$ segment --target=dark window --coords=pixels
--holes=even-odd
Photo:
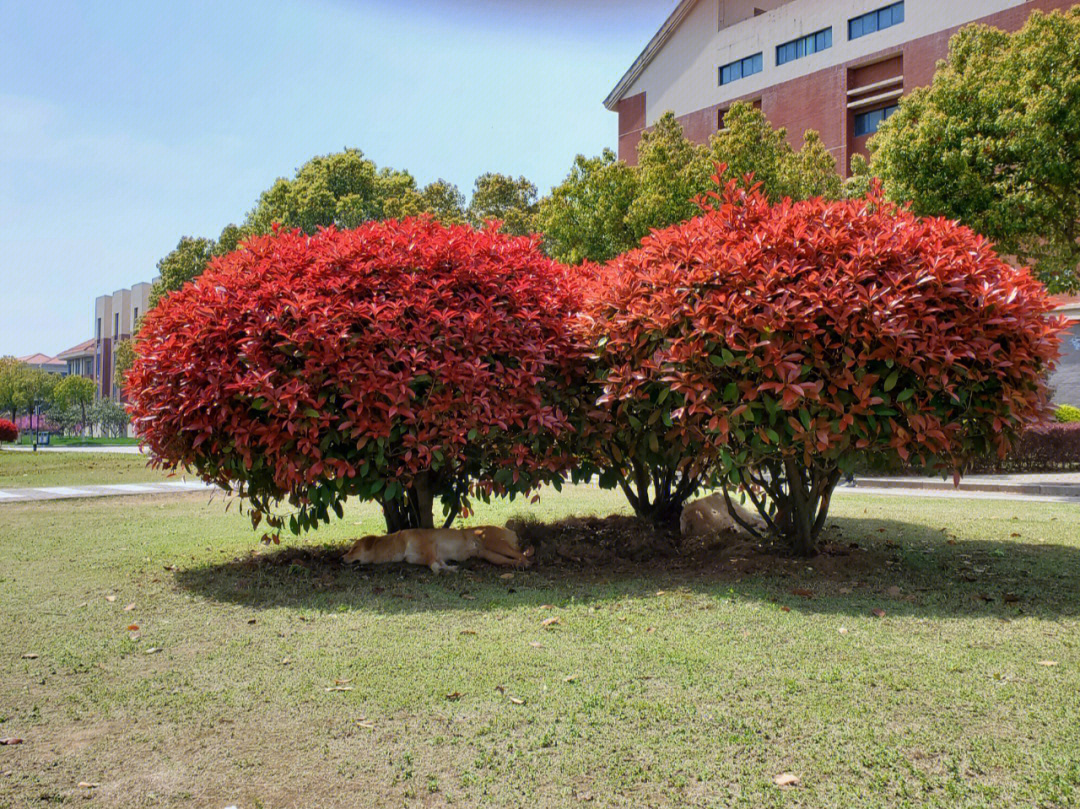
[[[850,19],[848,23],[849,31],[849,39],[855,39],[904,22],[904,4],[902,0],[874,11],[869,12]]]
[[[763,53],[758,53],[730,63],[719,68],[719,84],[724,85],[742,78],[761,72],[763,68]]]
[[[114,319],[114,339],[119,339],[120,329],[120,314],[115,312]]]
[[[875,110],[856,114],[855,119],[855,136],[857,137],[875,133],[881,123],[892,115],[899,108],[895,103]]]
[[[832,36],[831,27],[799,38],[777,46],[776,51],[776,64],[781,65],[799,58],[830,48],[832,44]]]
[[[137,321],[138,319],[139,314],[139,310],[137,306],[134,308],[133,321]]]

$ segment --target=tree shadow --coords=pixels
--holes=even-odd
[[[536,566],[515,572],[472,559],[456,573],[433,574],[426,568],[403,564],[351,568],[339,560],[347,545],[331,544],[284,547],[257,551],[225,562],[196,565],[175,572],[178,586],[204,598],[258,609],[285,608],[299,611],[338,612],[357,610],[394,614],[454,610],[486,611],[538,607],[545,604],[604,602],[651,597],[659,590],[683,589],[710,598],[764,600],[797,612],[866,615],[883,608],[889,616],[1034,618],[1051,619],[1080,615],[1080,547],[1035,541],[962,539],[923,525],[868,518],[842,518],[831,521],[825,552],[811,559],[794,559],[749,542],[688,552],[662,548],[653,554],[588,553],[588,546],[545,548]]]

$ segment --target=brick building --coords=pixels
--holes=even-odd
[[[630,164],[636,162],[636,146],[642,132],[669,110],[674,112],[688,138],[702,143],[723,126],[724,111],[737,99],[758,105],[775,127],[786,127],[793,146],[799,149],[805,129],[816,129],[846,175],[852,154],[865,153],[867,141],[904,92],[930,83],[937,61],[947,55],[948,39],[960,26],[977,21],[1008,30],[1018,30],[1034,10],[1070,9],[1078,0],[843,0],[682,0],[603,103],[619,116],[618,156]]]

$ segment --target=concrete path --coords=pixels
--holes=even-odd
[[[1056,473],[991,475],[972,475],[962,478],[958,487],[954,487],[952,480],[924,477],[858,477],[853,486],[860,490],[891,490],[898,494],[920,492],[957,495],[980,493],[990,495],[1005,495],[1063,499],[1080,503],[1080,473],[1074,472]]]
[[[0,489],[0,504],[21,502],[133,495],[146,495],[201,491],[209,492],[218,490],[216,486],[196,480],[189,481],[169,481],[157,483],[136,483],[101,485],[90,485],[16,488]]]
[[[38,448],[37,452],[48,452],[61,453],[65,452],[86,453],[131,454],[136,455],[140,454],[140,447],[136,445],[125,445],[101,446],[89,445],[87,446],[42,446]],[[12,451],[17,452],[33,452],[33,446],[15,445],[4,445],[0,450],[4,452]]]

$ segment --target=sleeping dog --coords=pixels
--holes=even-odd
[[[343,558],[345,563],[377,564],[403,561],[428,566],[435,573],[445,570],[455,571],[456,567],[446,563],[452,561],[463,561],[477,556],[497,565],[529,565],[529,558],[519,550],[519,540],[517,534],[509,529],[492,526],[482,526],[464,529],[409,529],[382,536],[370,535],[357,540]]]

